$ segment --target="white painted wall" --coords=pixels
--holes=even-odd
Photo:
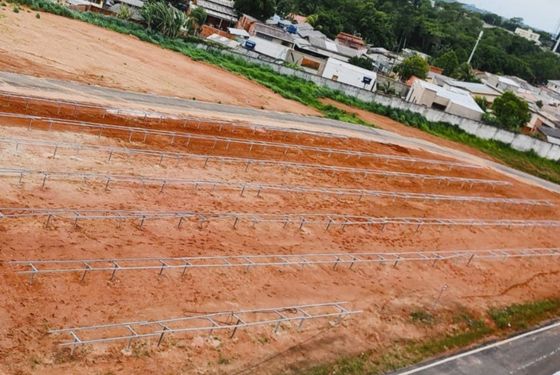
[[[372,91],[375,86],[377,75],[375,72],[364,69],[345,62],[330,58],[329,58],[323,72],[322,77],[357,87],[370,91]],[[366,85],[362,81],[364,77],[368,77],[372,79],[371,83]]]
[[[560,161],[560,145],[549,143],[521,134],[514,133],[462,117],[403,100],[398,97],[388,96],[371,92],[339,82],[335,82],[317,75],[298,70],[279,64],[257,59],[258,54],[246,50],[244,55],[236,51],[220,50],[215,50],[221,53],[243,58],[253,63],[267,66],[280,74],[297,77],[331,89],[340,91],[349,96],[354,97],[365,102],[374,102],[388,107],[411,111],[423,115],[428,121],[437,122],[445,122],[458,127],[468,133],[484,139],[493,139],[508,144],[513,148],[520,151],[532,150],[540,156],[551,160]],[[202,49],[212,49],[205,45],[196,45]]]

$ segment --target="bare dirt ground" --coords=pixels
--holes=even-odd
[[[168,272],[159,278],[156,271],[122,273],[112,282],[109,274],[92,274],[80,283],[80,275],[38,277],[31,286],[6,263],[1,264],[0,331],[0,372],[26,374],[104,374],[113,373],[212,374],[271,374],[286,372],[392,344],[397,339],[421,339],[433,333],[410,322],[410,312],[420,309],[433,312],[437,316],[451,315],[462,309],[481,314],[489,307],[556,296],[560,273],[559,262],[548,259],[526,259],[465,264],[452,262],[359,266],[352,269],[331,267],[195,270],[182,277],[179,272]],[[160,161],[147,156],[111,157],[87,151],[58,150],[54,157],[52,147],[24,146],[0,142],[0,167],[20,167],[56,171],[78,171],[185,178],[203,178],[316,186],[367,187],[373,189],[447,194],[550,199],[555,207],[529,207],[499,204],[433,202],[265,192],[258,198],[254,191],[241,196],[239,192],[171,186],[162,193],[154,186],[115,182],[107,191],[103,182],[52,179],[41,189],[42,178],[0,178],[0,207],[56,207],[156,210],[228,211],[270,213],[339,213],[385,216],[508,219],[558,219],[558,195],[511,180],[489,169],[452,168],[331,155],[322,153],[278,150],[199,142],[171,142],[163,138],[131,139],[119,132],[79,132],[71,128],[39,122],[28,129],[26,121],[1,120],[0,136],[87,144],[270,159],[432,174],[508,180],[514,185],[496,188],[431,182],[262,166],[245,170],[244,165],[209,163],[205,169],[200,161]],[[174,221],[147,221],[141,230],[135,222],[94,221],[81,223],[75,230],[70,221],[55,219],[47,229],[41,219],[0,220],[0,256],[2,260],[115,258],[173,256],[322,253],[327,252],[400,252],[418,250],[434,251],[471,249],[555,247],[560,241],[558,228],[497,228],[388,226],[383,231],[375,227],[326,228],[313,225],[305,226],[243,222],[234,229],[231,222],[187,223],[179,230]],[[285,324],[276,335],[272,327],[242,330],[231,340],[228,333],[171,336],[158,348],[153,341],[137,342],[131,352],[122,350],[125,344],[110,344],[87,347],[70,357],[68,350],[57,347],[60,338],[46,334],[51,328],[178,317],[194,313],[336,301],[350,301],[354,309],[365,311],[337,326],[323,322],[309,323],[302,332]],[[249,139],[360,150],[395,155],[445,160],[441,155],[357,139],[336,139],[266,131],[252,132],[238,128],[174,121],[143,121],[105,113],[103,121],[107,123]],[[2,110],[102,122],[99,112],[58,111],[44,104],[26,108],[15,101],[2,101]],[[449,286],[438,305],[434,306],[435,297],[445,283]],[[447,333],[454,327],[445,325],[437,329]]]
[[[294,101],[287,100],[258,84],[205,63],[194,61],[181,54],[169,51],[139,40],[134,37],[117,33],[79,21],[44,13],[37,19],[34,12],[22,11],[16,14],[10,7],[0,8],[0,70],[29,74],[42,77],[67,79],[97,85],[136,91],[147,92],[206,101],[268,109],[277,111],[317,115],[316,111]]]
[[[490,156],[481,151],[457,142],[450,141],[424,132],[418,129],[413,128],[391,119],[385,116],[380,115],[344,104],[330,99],[326,98],[321,100],[325,104],[332,105],[349,113],[355,114],[364,121],[371,123],[380,128],[386,130],[408,137],[426,140],[442,146],[460,150],[485,159],[493,160]]]

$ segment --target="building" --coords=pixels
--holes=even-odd
[[[295,45],[294,36],[286,31],[282,28],[277,26],[273,26],[260,23],[255,23],[249,32],[252,35],[258,38],[287,47],[289,49],[294,48]]]
[[[380,47],[376,47],[368,49],[366,56],[373,62],[379,72],[380,71],[389,74],[393,71],[394,66],[398,65],[404,59],[397,54],[396,54],[384,48]]]
[[[377,75],[376,73],[348,63],[333,58],[329,58],[323,70],[322,76],[325,78],[370,91],[374,90],[376,85]]]
[[[321,32],[314,30],[312,26],[308,24],[299,24],[297,27],[297,34],[295,38],[295,50],[316,58],[327,60],[333,58],[347,62],[350,58],[364,55],[367,51],[367,49],[355,49],[339,43],[329,38]]]
[[[553,128],[545,126],[543,126],[539,128],[539,130],[545,137],[547,141],[548,142],[553,144],[560,145],[560,129],[558,128]]]
[[[516,28],[515,33],[515,34],[528,40],[538,45],[541,45],[540,38],[540,34],[533,32],[533,30],[529,29]]]
[[[408,58],[414,56],[419,56],[426,60],[427,61],[429,60],[431,56],[419,51],[411,49],[405,48],[403,50],[402,48],[401,54],[403,57]]]
[[[364,41],[361,37],[354,35],[342,32],[340,33],[339,33],[335,39],[335,41],[337,44],[346,46],[350,48],[358,50],[362,50],[366,49],[366,45]]]
[[[508,77],[500,76],[486,72],[482,72],[476,76],[483,81],[482,82],[486,84],[491,87],[501,91],[509,91],[514,93],[518,92],[521,88],[521,84],[515,80]]]
[[[503,94],[498,90],[493,88],[485,84],[479,83],[475,83],[459,81],[453,79],[443,75],[432,73],[430,73],[431,78],[433,83],[443,87],[452,87],[466,91],[470,94],[473,99],[477,97],[481,97],[485,99],[490,103],[493,103],[496,98]]]
[[[477,104],[468,91],[452,87],[443,87],[419,79],[415,79],[407,96],[406,100],[412,103],[425,106],[443,111],[455,115],[478,121],[481,119],[484,112]]]
[[[238,21],[237,13],[234,8],[234,0],[191,0],[190,4],[190,8],[195,9],[199,7],[205,10],[207,14],[206,24],[221,30],[226,31],[228,27],[234,27]]]
[[[261,38],[256,36],[252,36],[245,41],[243,45],[247,48],[249,48],[253,51],[261,55],[266,56],[275,60],[282,63],[286,61],[288,53],[291,48],[270,40]]]

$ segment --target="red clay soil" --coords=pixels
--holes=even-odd
[[[91,84],[134,91],[147,92],[199,100],[304,114],[319,114],[314,110],[294,101],[285,99],[260,85],[247,79],[202,62],[196,62],[182,55],[139,40],[134,37],[117,33],[79,21],[44,13],[37,19],[34,12],[24,10],[14,14],[11,7],[0,7],[0,70],[51,78],[67,79]]]
[[[37,277],[32,286],[4,261],[1,265],[0,332],[0,373],[40,374],[111,373],[213,374],[234,373],[297,373],[296,369],[393,344],[395,339],[421,339],[434,333],[411,323],[410,312],[420,309],[442,316],[463,309],[480,314],[490,307],[556,296],[560,275],[560,265],[544,259],[462,263],[379,265],[348,268],[319,267],[295,268],[194,270],[182,278],[179,272],[167,272],[158,278],[156,271],[122,273],[112,282],[109,274],[92,274],[80,283],[80,275]],[[162,194],[157,186],[114,182],[107,191],[103,181],[79,182],[53,178],[41,189],[42,178],[0,178],[0,207],[220,211],[271,213],[344,213],[357,215],[505,219],[559,219],[557,207],[560,202],[555,194],[513,181],[512,186],[493,189],[483,186],[465,187],[428,182],[260,166],[246,170],[243,164],[209,163],[204,169],[200,160],[160,161],[144,156],[112,156],[59,149],[54,157],[52,148],[0,144],[1,167],[225,180],[322,186],[365,187],[380,190],[550,199],[556,206],[539,208],[500,204],[442,203],[308,194],[264,193],[215,190],[169,185]],[[388,226],[383,230],[373,227],[326,228],[314,225],[299,226],[241,221],[235,230],[231,222],[211,221],[203,225],[188,221],[178,230],[176,221],[147,220],[141,230],[136,222],[84,221],[75,229],[72,222],[55,218],[47,229],[41,219],[4,219],[0,221],[0,255],[2,260],[201,256],[206,255],[289,254],[337,252],[400,252],[423,249],[432,250],[553,247],[560,243],[560,232],[555,228],[493,228]],[[56,345],[62,338],[46,334],[52,328],[179,317],[195,313],[326,302],[351,301],[352,308],[365,311],[337,326],[322,322],[307,324],[302,332],[286,324],[274,335],[271,327],[242,330],[231,340],[228,333],[169,336],[159,348],[152,341],[139,341],[127,352],[123,343],[85,347],[73,356]],[[483,178],[505,179],[490,169],[425,167],[397,162],[386,163],[367,158],[355,158],[298,151],[289,153],[259,148],[249,151],[246,146],[170,143],[168,138],[129,139],[116,132],[96,135],[54,125],[50,131],[43,123],[28,129],[26,122],[8,121],[12,126],[0,126],[0,137],[29,138],[63,142],[284,160]],[[157,123],[106,117],[102,121],[146,127],[249,139],[367,150],[373,152],[437,159],[442,157],[425,152],[355,139],[332,139],[273,132],[255,132],[204,124]],[[436,308],[433,302],[444,284],[449,286]],[[51,114],[49,108],[34,106],[32,114]],[[63,111],[57,116],[77,119],[81,116]],[[83,120],[95,120],[95,113],[86,113]],[[452,327],[437,327],[438,332],[448,332]],[[16,102],[9,109],[21,112]]]
[[[471,154],[484,159],[493,160],[489,155],[478,150],[460,143],[451,141],[437,136],[428,134],[422,131],[403,124],[387,117],[353,107],[324,97],[321,101],[322,103],[334,106],[349,113],[354,114],[361,119],[374,125],[382,129],[396,133],[405,136],[413,138],[422,139],[439,145]]]

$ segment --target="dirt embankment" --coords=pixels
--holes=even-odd
[[[395,339],[421,339],[434,332],[415,325],[410,318],[411,311],[426,310],[438,316],[451,315],[460,309],[481,314],[489,307],[543,298],[556,294],[560,275],[558,263],[544,259],[526,260],[457,262],[381,264],[338,267],[327,266],[313,267],[195,270],[182,277],[179,272],[167,271],[159,277],[156,271],[123,272],[112,282],[108,273],[90,274],[81,282],[81,274],[38,276],[32,286],[5,263],[0,264],[0,371],[25,374],[130,373],[216,374],[233,373],[274,374],[393,344]],[[560,242],[560,232],[552,228],[432,227],[388,226],[383,230],[375,226],[332,228],[311,224],[304,226],[244,221],[233,228],[232,222],[212,221],[203,225],[188,221],[179,229],[175,220],[147,220],[140,229],[137,221],[83,221],[75,228],[70,220],[54,219],[46,229],[42,219],[0,220],[0,259],[74,259],[318,253],[333,252],[402,252],[421,249],[432,250],[551,247]],[[508,204],[490,205],[480,203],[415,201],[294,193],[238,191],[170,185],[161,193],[159,186],[116,182],[106,189],[103,181],[78,181],[50,178],[43,188],[41,177],[0,178],[0,207],[65,207],[99,209],[181,210],[275,213],[340,213],[384,216],[509,219],[559,219],[554,208],[528,208]],[[448,185],[433,182],[262,166],[245,169],[244,165],[211,162],[204,168],[200,160],[165,160],[162,164],[154,157],[114,155],[110,161],[104,153],[59,149],[54,157],[52,148],[10,145],[2,149],[2,166],[48,170],[216,179],[319,186],[358,187],[396,191],[552,199],[558,205],[558,199],[551,193],[514,181],[512,186],[501,187]],[[47,329],[100,323],[161,319],[206,312],[323,302],[345,300],[364,312],[340,326],[309,323],[302,332],[285,324],[276,335],[271,327],[240,330],[232,340],[227,333],[169,336],[158,349],[154,342],[138,341],[131,352],[122,351],[126,343],[88,347],[73,356],[56,346],[60,338],[46,334]],[[452,168],[331,155],[307,151],[288,152],[234,145],[175,142],[163,138],[131,139],[114,131],[99,135],[53,124],[51,130],[42,122],[29,128],[25,122],[11,121],[9,126],[0,126],[0,137],[31,138],[62,142],[273,159],[431,174],[503,179],[497,172],[487,169]],[[100,121],[209,135],[364,150],[394,155],[441,159],[435,154],[374,142],[252,131],[207,125],[143,122],[108,116]],[[57,116],[93,121],[96,113],[81,117],[61,111]],[[444,284],[448,287],[436,307],[434,301]],[[52,114],[51,109],[43,107],[32,114]],[[5,103],[4,108],[21,111],[21,106]],[[450,326],[438,327],[439,333],[449,332]]]
[[[37,19],[34,14],[23,10],[16,14],[8,7],[0,8],[0,69],[43,77],[57,78],[134,91],[139,91],[199,100],[304,114],[318,115],[318,112],[299,103],[285,99],[258,84],[205,63],[194,61],[185,56],[139,40],[134,37],[117,33],[79,21],[44,13]]]
[[[489,160],[494,160],[488,155],[478,150],[460,143],[451,141],[432,135],[426,133],[420,130],[401,123],[384,116],[350,106],[327,98],[321,99],[322,103],[334,106],[349,113],[355,114],[361,119],[367,122],[371,123],[380,128],[389,131],[405,136],[413,138],[422,139],[449,148],[462,151]]]

